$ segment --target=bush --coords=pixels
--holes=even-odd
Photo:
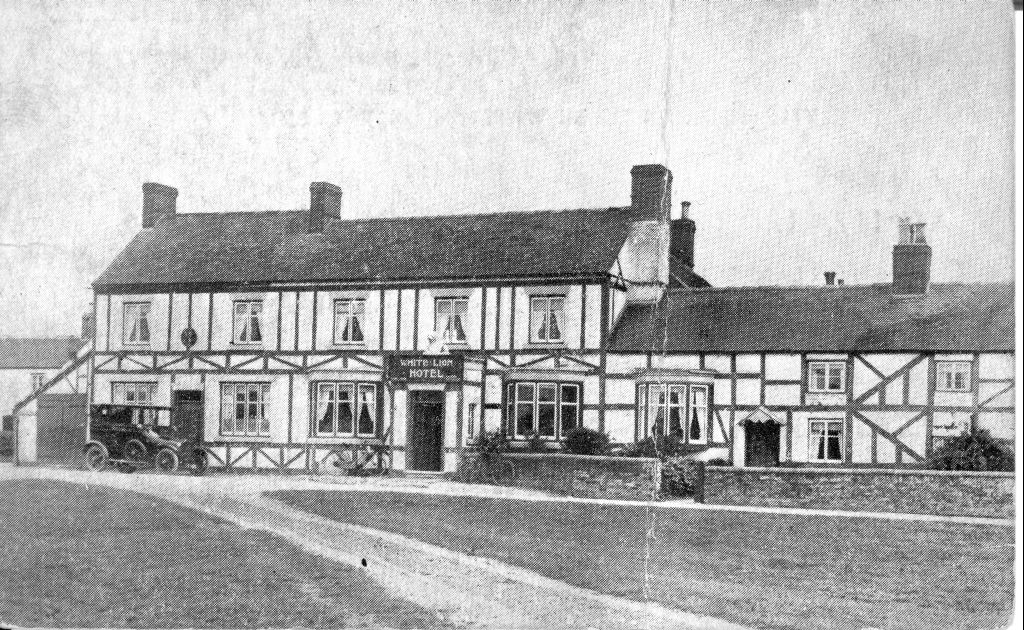
[[[992,437],[987,429],[973,429],[951,438],[947,438],[932,454],[926,463],[927,468],[940,470],[977,471],[1005,471],[1012,472],[1014,468],[1014,456],[1011,450],[998,440]]]
[[[576,427],[566,435],[564,447],[567,452],[579,455],[600,455],[604,454],[608,451],[610,443],[610,438],[608,435],[592,429],[584,427]]]
[[[625,457],[644,457],[655,458],[664,460],[668,458],[686,455],[703,451],[707,449],[707,445],[687,445],[681,436],[675,435],[654,437],[648,437],[633,443],[624,446],[615,454]]]
[[[482,457],[486,459],[490,456],[500,454],[507,452],[510,448],[508,438],[502,433],[498,431],[482,432],[473,444],[473,445],[480,453]]]
[[[704,463],[684,456],[674,456],[664,459],[662,466],[662,476],[661,489],[663,494],[675,497],[687,497],[700,493],[703,485],[704,469]]]
[[[541,437],[537,432],[529,432],[526,437],[526,444],[520,449],[529,453],[544,453],[549,451],[545,441]]]

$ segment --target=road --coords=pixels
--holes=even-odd
[[[337,522],[296,510],[262,495],[267,491],[293,489],[358,489],[358,486],[336,485],[316,478],[263,475],[215,475],[199,478],[182,475],[99,473],[42,467],[20,468],[0,463],[0,480],[29,479],[53,479],[82,484],[97,484],[149,494],[214,515],[241,526],[268,531],[282,537],[308,551],[364,570],[392,594],[440,612],[460,626],[470,628],[573,628],[632,629],[691,628],[740,629],[740,625],[672,609],[653,603],[643,603],[584,590],[505,563],[447,550],[391,533]],[[404,483],[421,492],[425,481],[388,481],[388,489],[401,490]]]

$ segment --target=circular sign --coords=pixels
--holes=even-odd
[[[181,334],[181,341],[183,345],[187,348],[191,348],[197,342],[198,338],[196,331],[193,328],[189,327],[183,330]]]

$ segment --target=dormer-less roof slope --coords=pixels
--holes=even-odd
[[[58,368],[67,362],[69,358],[75,355],[85,342],[75,337],[64,337],[62,338],[0,338],[0,369]]]
[[[1013,351],[1014,343],[1013,287],[1009,284],[932,284],[925,295],[893,296],[890,284],[822,287],[750,287],[669,291],[657,307],[640,305],[629,306],[619,320],[610,341],[612,352],[720,352],[724,353],[761,352],[947,351],[952,352]]]
[[[609,272],[628,234],[630,223],[629,208],[598,209],[363,219],[357,220],[328,219],[322,232],[309,233],[309,211],[177,214],[161,219],[153,228],[140,231],[93,285],[99,291],[129,290],[174,285],[252,284],[303,282],[355,282],[598,276]]]

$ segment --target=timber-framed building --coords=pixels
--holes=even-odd
[[[711,288],[694,270],[695,226],[685,210],[673,217],[670,171],[658,164],[633,167],[631,204],[612,208],[347,220],[341,217],[342,189],[323,181],[310,185],[310,210],[274,212],[177,213],[175,188],[153,183],[143,184],[142,229],[94,284],[95,334],[90,370],[92,402],[202,404],[212,465],[228,469],[325,470],[362,450],[377,449],[381,465],[399,471],[449,472],[480,431],[500,430],[519,441],[534,435],[555,446],[572,427],[583,425],[609,433],[615,443],[633,442],[660,428],[739,465],[771,465],[783,462],[846,465],[897,465],[921,462],[939,439],[973,424],[1008,439],[1014,432],[1012,285],[930,283],[931,251],[920,224],[902,223],[893,253],[893,282],[856,286]]]

